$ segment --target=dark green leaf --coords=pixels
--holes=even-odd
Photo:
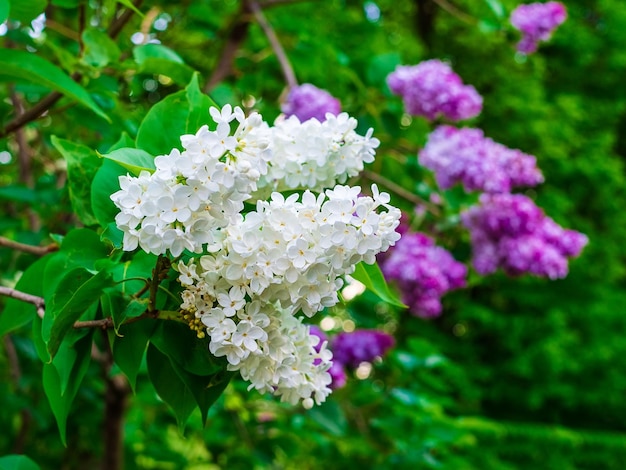
[[[188,105],[185,91],[182,90],[168,96],[150,109],[144,118],[139,128],[136,143],[138,147],[153,155],[159,155],[168,154],[174,148],[181,149],[180,136],[186,133],[186,121],[188,114]]]
[[[326,401],[321,405],[315,407],[308,412],[311,419],[319,424],[323,428],[333,436],[340,437],[345,435],[348,423],[341,407],[334,401]]]
[[[68,182],[70,199],[73,209],[85,225],[92,225],[97,223],[91,207],[90,195],[92,182],[99,168],[102,164],[102,160],[98,158],[96,152],[88,147],[52,136],[51,140],[53,145],[62,155],[67,163]]]
[[[81,0],[51,0],[51,4],[59,7],[64,8],[70,9],[71,8],[75,8],[79,5],[80,1]]]
[[[168,357],[160,352],[156,347],[151,344],[148,346],[147,359],[148,373],[151,381],[156,391],[163,401],[168,404],[173,411],[176,417],[180,431],[183,431],[187,421],[196,406],[194,397],[190,390],[175,371]]]
[[[4,75],[16,79],[20,79],[47,87],[55,90],[69,97],[74,99],[104,119],[110,122],[108,117],[93,100],[86,90],[74,81],[59,68],[36,54],[24,51],[4,48],[0,57],[0,76]]]
[[[29,24],[32,20],[42,13],[43,13],[46,7],[47,0],[13,0],[11,3],[9,18],[19,21],[25,24]],[[4,49],[2,53],[6,52]]]
[[[88,28],[83,32],[82,37],[85,48],[84,54],[81,61],[88,65],[99,68],[106,66],[110,63],[114,63],[119,60],[121,53],[117,45],[106,33],[94,28]]]
[[[146,319],[121,326],[117,334],[112,338],[112,351],[115,362],[126,376],[132,389],[135,390],[137,377],[147,345],[158,322],[150,319]]]
[[[198,339],[196,335],[186,324],[172,321],[163,321],[159,326],[152,338],[151,342],[156,347],[173,361],[180,365],[182,369],[190,373],[201,376],[206,376],[211,375],[222,369],[222,367],[208,349],[208,341],[205,339]]]
[[[389,288],[377,263],[370,265],[363,262],[357,264],[355,271],[351,276],[362,283],[382,300],[392,305],[403,308],[408,308]]]
[[[109,273],[103,272],[93,275],[83,268],[76,268],[64,274],[57,287],[44,317],[43,337],[47,344],[48,351],[53,358],[56,354],[66,333],[71,330],[73,325],[87,310],[92,304],[98,300],[104,288],[112,284]]]
[[[102,227],[107,227],[109,224],[114,222],[115,217],[119,211],[110,198],[111,194],[120,190],[119,181],[119,176],[123,175],[127,175],[127,171],[123,167],[112,161],[106,159],[96,174],[93,181],[91,191],[91,202],[93,211],[96,218]]]
[[[40,467],[32,460],[28,457],[24,455],[8,455],[0,457],[0,470],[40,470]]]
[[[137,146],[154,155],[168,154],[174,148],[181,149],[180,136],[185,134],[196,133],[201,126],[211,121],[208,109],[215,104],[209,97],[200,91],[198,81],[198,75],[194,74],[192,80],[186,89],[170,95],[150,109],[140,126],[137,137]]]
[[[6,21],[9,16],[10,10],[10,5],[9,0],[0,0],[0,24]]]
[[[91,348],[92,340],[91,335],[88,335],[74,345],[76,352],[75,361],[72,367],[65,393],[62,393],[62,384],[56,367],[52,364],[44,364],[43,371],[43,387],[58,425],[59,430],[62,442],[66,446],[66,427],[67,417],[72,403],[88,368],[91,356]]]
[[[27,324],[37,315],[35,305],[20,300],[8,298],[0,316],[0,336],[10,333]],[[43,296],[44,289],[43,288],[44,271],[47,264],[54,254],[48,254],[35,262],[23,273],[15,288],[19,291],[38,296]]]

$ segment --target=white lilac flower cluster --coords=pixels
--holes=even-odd
[[[281,191],[293,189],[307,189],[318,192],[339,183],[343,185],[349,177],[356,176],[364,167],[364,163],[370,163],[374,161],[375,150],[380,144],[379,140],[372,137],[373,129],[369,129],[364,137],[356,133],[357,121],[346,113],[342,113],[337,116],[327,113],[324,122],[312,119],[302,122],[295,116],[276,122],[274,126],[266,129],[272,155],[267,174],[263,175],[258,183],[259,191],[255,196],[260,197],[266,196],[272,191]]]
[[[364,136],[356,134],[357,121],[344,113],[334,116],[328,113],[323,124],[314,118],[302,123],[294,116],[268,126],[257,113],[246,118],[240,108],[226,106],[220,111],[213,107],[209,112],[217,125],[215,131],[204,126],[194,135],[181,136],[183,151],[174,150],[155,159],[156,171],[120,177],[120,189],[110,197],[120,210],[115,224],[124,232],[123,249],[130,251],[138,247],[150,253],[178,256],[184,251],[208,254],[178,263],[179,279],[183,287],[181,311],[192,329],[210,337],[209,350],[217,357],[226,357],[229,370],[238,371],[256,390],[278,394],[284,401],[309,407],[322,402],[329,393],[331,353],[309,333],[309,327],[295,316],[299,311],[308,316],[337,303],[343,275],[352,273],[358,262],[374,263],[376,255],[392,246],[401,236],[396,232],[401,211],[389,205],[389,195],[372,186],[372,197],[360,195],[361,188],[337,185],[362,170],[364,163],[373,161],[379,141],[372,137],[372,129]],[[308,188],[301,196],[295,193],[286,198],[276,191]],[[244,201],[256,199],[256,209],[243,215]]]
[[[262,133],[252,132],[264,123],[257,113],[245,118],[242,110],[227,105],[220,111],[212,107],[210,113],[217,126],[213,132],[205,125],[194,135],[182,135],[183,153],[174,148],[169,154],[156,157],[154,174],[143,170],[138,177],[120,176],[119,180],[121,189],[112,195],[111,199],[120,210],[115,219],[117,227],[124,232],[123,249],[131,252],[139,246],[148,253],[164,254],[168,249],[173,256],[179,256],[185,249],[197,253],[202,252],[204,246],[219,244],[222,229],[235,220],[244,207],[243,201],[250,198],[261,175],[267,172],[267,161],[270,157],[267,137]],[[231,134],[231,124],[234,120],[239,124]]]
[[[221,250],[178,265],[180,280],[185,288],[182,309],[191,312],[205,324],[210,338],[210,350],[217,357],[226,356],[229,370],[238,370],[258,391],[271,391],[293,404],[303,399],[304,406],[322,402],[329,393],[331,357],[324,345],[318,352],[315,348],[317,342],[310,339],[309,328],[294,317],[298,310],[309,316],[338,302],[337,293],[344,283],[340,276],[352,273],[358,262],[373,263],[377,254],[388,249],[401,237],[395,230],[399,224],[400,210],[389,205],[389,196],[372,186],[373,197],[359,195],[361,188],[338,185],[317,196],[309,191],[284,198],[280,193],[273,193],[269,201],[258,201],[255,211],[240,216],[237,222],[225,228]]]

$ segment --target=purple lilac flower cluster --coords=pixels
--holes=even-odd
[[[438,127],[430,134],[426,145],[419,153],[419,164],[435,172],[435,177],[440,188],[447,189],[457,183],[462,183],[466,191],[477,190],[490,193],[509,193],[514,186],[533,186],[544,181],[542,174],[536,165],[536,158],[519,150],[511,149],[486,137],[480,129],[460,128],[444,125]]]
[[[432,121],[440,116],[452,121],[457,121],[472,118],[481,113],[483,100],[474,87],[470,85],[464,85],[460,77],[445,63],[436,59],[432,59],[413,66],[398,66],[387,78],[387,83],[394,94],[402,96],[406,110],[409,114],[422,116]]]
[[[553,279],[566,277],[568,270],[568,257],[577,256],[588,242],[588,238],[582,233],[562,228],[550,218],[526,196],[517,194],[483,194],[480,198],[480,204],[461,214],[462,222],[470,231],[473,248],[473,264],[478,273],[485,275],[493,272],[499,268],[512,275],[528,273]]]
[[[363,362],[372,362],[378,357],[382,357],[395,343],[394,337],[379,330],[373,330],[363,329],[350,332],[340,333],[332,339],[330,350],[331,349],[333,353],[333,364],[329,372],[332,378],[331,388],[335,389],[343,387],[345,385],[347,378],[345,371],[345,367],[356,368]],[[310,334],[320,338],[320,342],[316,348],[319,348],[323,342],[328,340],[326,334],[315,326],[310,326]]]
[[[282,112],[288,117],[294,115],[302,122],[314,118],[321,122],[326,120],[326,113],[330,113],[337,116],[341,111],[340,101],[325,90],[318,88],[311,84],[302,84],[302,85],[291,88],[286,99],[281,108]]]
[[[524,4],[519,6],[511,12],[510,20],[512,25],[522,33],[522,38],[517,45],[517,50],[525,54],[530,54],[536,52],[539,41],[546,41],[550,39],[553,32],[556,28],[566,20],[567,14],[565,6],[559,2],[551,1],[546,3],[540,3]]]
[[[392,250],[384,259],[381,264],[381,268],[386,278],[396,280],[403,296],[403,301],[407,304],[414,315],[426,318],[431,318],[440,315],[442,310],[441,297],[448,291],[464,287],[466,283],[467,269],[465,265],[456,261],[448,251],[441,247],[436,246],[433,239],[421,233],[415,233],[405,232]]]

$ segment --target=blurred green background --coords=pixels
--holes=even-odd
[[[555,469],[622,469],[626,467],[626,338],[624,244],[626,237],[623,158],[626,154],[626,6],[619,0],[567,0],[568,20],[529,58],[515,53],[516,34],[506,17],[519,2],[511,0],[260,1],[301,82],[310,82],[333,93],[364,130],[371,126],[382,143],[370,170],[425,198],[435,189],[432,176],[417,165],[416,155],[432,126],[425,121],[404,114],[400,99],[389,94],[384,77],[397,66],[436,57],[450,62],[455,71],[484,97],[484,111],[469,123],[505,145],[536,155],[547,182],[527,192],[559,224],[588,234],[590,242],[579,259],[571,261],[569,277],[558,281],[497,275],[481,278],[472,273],[469,287],[446,296],[443,316],[429,322],[389,308],[368,293],[329,313],[337,326],[379,327],[396,334],[396,347],[362,379],[354,376],[321,407],[306,412],[246,390],[246,384],[235,379],[211,411],[205,430],[195,418],[181,437],[173,417],[145,379],[127,406],[124,443],[126,469],[342,469],[346,468]],[[3,47],[34,51],[70,73],[81,73],[83,84],[112,119],[110,123],[64,98],[43,118],[0,140],[0,151],[13,157],[0,165],[0,235],[26,243],[43,244],[74,227],[63,161],[49,140],[53,134],[104,151],[125,132],[133,137],[149,106],[185,85],[194,69],[201,73],[206,89],[216,101],[258,110],[270,123],[278,114],[285,81],[267,38],[239,0],[142,1],[139,8],[146,16],[133,15],[111,45],[98,37],[83,50],[77,40],[81,14],[95,29],[107,30],[122,6],[111,0],[26,1],[21,27],[13,21],[2,37]],[[0,354],[0,454],[25,453],[43,468],[94,468],[103,456],[103,371],[93,362],[69,416],[67,449],[61,445],[52,413],[41,388],[41,366],[27,326],[5,338]],[[419,228],[430,232],[461,261],[470,262],[469,237],[457,224],[458,207],[466,206],[473,198],[453,190],[443,194],[448,215],[445,220],[426,219]],[[14,117],[15,95],[27,109],[49,93],[44,86],[4,76],[0,69],[0,118],[5,125]],[[0,247],[1,284],[12,285],[36,257]],[[47,21],[43,35],[32,39],[24,25],[45,8]],[[159,50],[156,61],[141,42],[155,39],[172,51],[172,57]],[[392,201],[411,214],[414,204],[394,194]],[[217,75],[226,56],[228,74]],[[232,57],[223,54],[230,46],[237,46]],[[19,359],[19,371],[12,367],[14,353]],[[26,165],[17,155],[27,148]]]

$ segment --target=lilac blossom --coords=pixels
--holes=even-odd
[[[456,261],[448,251],[441,247],[436,246],[433,239],[422,233],[405,232],[395,246],[381,262],[381,268],[386,278],[396,280],[402,294],[403,301],[407,304],[414,315],[426,318],[439,316],[442,310],[441,297],[448,291],[464,287],[466,283],[467,269],[465,265]]]
[[[326,91],[316,87],[311,84],[303,84],[292,88],[289,92],[286,101],[282,104],[281,111],[288,117],[294,115],[302,122],[314,118],[321,122],[326,120],[326,112],[337,116],[341,111],[341,106],[339,100]]]
[[[343,364],[337,360],[334,359],[328,372],[330,375],[332,380],[329,386],[333,390],[344,387],[347,381],[347,376]],[[320,339],[318,344],[315,347],[316,352],[320,352],[323,341],[328,341],[327,335],[316,325],[310,325],[309,335],[317,336]]]
[[[519,150],[511,149],[484,136],[482,130],[469,128],[458,129],[452,126],[442,125],[437,128],[429,135],[427,143],[419,154],[419,164],[435,172],[435,177],[440,188],[447,189],[458,183],[462,183],[466,191],[476,190],[491,193],[510,192],[513,186],[533,186],[544,181],[543,177],[536,165],[536,158]]]
[[[540,3],[524,4],[519,6],[511,13],[510,20],[512,25],[522,33],[522,38],[517,45],[517,50],[525,54],[530,54],[536,51],[540,41],[548,41],[551,37],[554,30],[566,20],[567,14],[565,6],[559,2],[552,1],[545,3]]]
[[[372,362],[378,357],[382,357],[395,343],[393,336],[379,330],[373,330],[364,329],[351,332],[343,332],[334,337],[331,345],[333,352],[335,361],[352,368],[356,368],[363,362]]]
[[[462,222],[470,231],[473,250],[473,264],[478,273],[484,275],[492,273],[501,267],[507,274],[516,275],[527,273],[552,279],[563,278],[568,274],[568,257],[577,256],[588,242],[588,238],[582,233],[562,228],[550,218],[526,196],[517,194],[483,194],[480,198],[480,204],[461,214]]]
[[[402,96],[407,113],[424,117],[430,120],[434,120],[440,116],[452,121],[457,121],[471,118],[477,116],[482,110],[482,98],[473,86],[463,84],[462,80],[451,68],[448,64],[436,59],[432,59],[413,66],[398,66],[387,78],[387,83],[394,94]]]

